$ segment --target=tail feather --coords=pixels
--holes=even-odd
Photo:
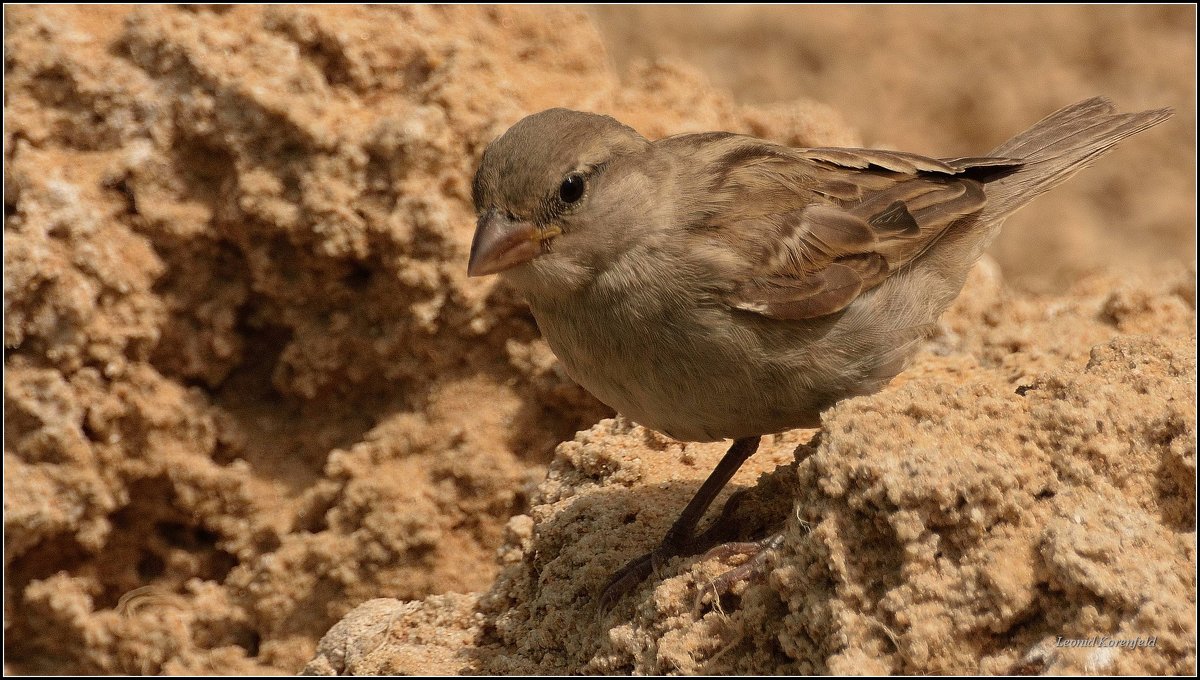
[[[990,152],[989,157],[1001,160],[996,163],[980,163],[978,159],[956,159],[958,164],[978,173],[977,179],[983,182],[987,201],[978,216],[948,229],[922,258],[921,270],[945,279],[944,296],[932,296],[929,305],[939,313],[958,293],[969,270],[999,231],[1005,218],[1039,195],[1060,184],[1110,150],[1119,141],[1164,121],[1174,113],[1168,108],[1129,114],[1115,113],[1115,107],[1107,98],[1095,97],[1059,110]]]
[[[1117,114],[1111,100],[1097,96],[1057,111],[993,150],[987,157],[965,157],[943,161],[960,170],[960,175],[983,183],[987,201],[979,213],[952,225],[912,264],[861,298],[870,302],[850,307],[830,337],[838,347],[860,342],[869,337],[883,338],[872,352],[859,352],[877,362],[860,373],[863,384],[881,384],[899,371],[904,358],[960,292],[970,269],[999,230],[1004,218],[1040,194],[1060,184],[1110,150],[1117,142],[1166,120],[1174,113],[1169,108],[1130,114]],[[888,333],[877,335],[887,323]],[[922,294],[914,297],[912,290],[920,290]]]
[[[988,203],[983,221],[1001,220],[1037,196],[1062,183],[1107,152],[1121,140],[1145,130],[1169,118],[1174,112],[1167,108],[1128,114],[1115,113],[1115,106],[1108,98],[1095,97],[1057,111],[992,151],[989,156],[1016,159],[1023,163],[1018,169],[986,184]]]

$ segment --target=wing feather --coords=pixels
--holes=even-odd
[[[737,242],[757,242],[756,248],[743,249],[755,263],[726,297],[732,307],[774,319],[791,320],[814,318],[838,312],[926,251],[947,229],[979,212],[986,200],[982,185],[992,176],[1003,176],[1021,164],[1009,158],[969,157],[940,160],[907,153],[849,148],[788,149],[750,138],[731,136],[719,140],[723,146],[718,183],[711,187],[712,203],[720,207],[705,214],[707,231],[738,236]]]

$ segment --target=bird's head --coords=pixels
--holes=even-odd
[[[550,109],[524,118],[488,146],[473,181],[473,198],[478,219],[468,266],[469,277],[505,272],[506,278],[520,288],[574,286],[593,274],[605,252],[611,252],[625,235],[644,194],[645,175],[637,163],[630,162],[652,146],[644,137],[611,117],[562,109]]]

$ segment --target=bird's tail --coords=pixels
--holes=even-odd
[[[1015,171],[986,184],[985,189],[988,201],[980,221],[985,224],[1003,219],[1039,195],[1062,183],[1109,151],[1121,140],[1145,130],[1169,118],[1174,112],[1169,108],[1126,114],[1116,113],[1114,104],[1106,97],[1094,97],[1064,108],[1052,114],[990,152],[989,156],[1018,160],[1022,163]]]
[[[1112,149],[1119,141],[1152,127],[1174,114],[1170,108],[1127,114],[1116,113],[1113,103],[1105,97],[1094,97],[1064,108],[1050,115],[990,152],[986,158],[966,158],[946,161],[968,168],[978,166],[978,172],[991,172],[989,176],[981,177],[987,201],[977,218],[950,229],[931,249],[930,261],[942,260],[939,268],[946,273],[956,272],[963,277],[998,233],[1004,219],[1036,197],[1062,183]],[[1011,165],[1000,163],[1000,159],[1011,160]]]
[[[885,334],[889,348],[860,353],[876,361],[862,380],[873,379],[875,386],[893,377],[910,350],[960,292],[969,271],[998,232],[1005,218],[1039,195],[1055,187],[1109,151],[1117,142],[1162,122],[1174,113],[1168,108],[1129,114],[1117,114],[1111,100],[1098,96],[1061,109],[993,150],[985,157],[950,159],[944,161],[961,169],[964,176],[982,181],[987,201],[978,215],[950,227],[905,273],[908,282],[880,286],[874,305],[854,309],[866,318],[858,326],[848,322],[846,337],[863,338],[859,328],[878,328],[880,315],[886,315],[893,327],[891,334]]]
[[[1071,105],[1052,114],[990,152],[987,157],[952,159],[945,162],[962,168],[984,184],[986,202],[978,215],[953,225],[929,248],[915,268],[920,275],[940,279],[940,283],[927,285],[928,297],[920,307],[926,311],[916,316],[921,320],[934,319],[958,295],[969,271],[998,232],[1005,218],[1039,195],[1060,184],[1110,150],[1119,141],[1159,123],[1173,115],[1170,108],[1120,115],[1108,98],[1096,97]]]

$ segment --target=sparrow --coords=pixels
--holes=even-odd
[[[902,152],[855,148],[793,148],[729,131],[679,135],[651,141],[609,116],[557,108],[524,117],[485,149],[471,189],[478,219],[467,270],[469,277],[497,274],[526,298],[540,330],[570,377],[603,402],[637,423],[683,441],[735,440],[657,548],[619,569],[599,598],[605,609],[670,557],[699,553],[729,534],[715,524],[701,534],[696,528],[713,500],[766,434],[819,426],[821,413],[842,399],[875,393],[899,373],[961,290],[968,272],[1011,213],[1107,153],[1118,142],[1170,118],[1171,108],[1121,115],[1107,98],[1097,97],[1060,109],[985,155],[938,159]]]

